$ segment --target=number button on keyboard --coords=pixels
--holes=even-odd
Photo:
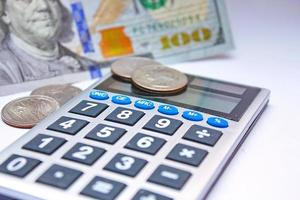
[[[118,107],[112,113],[107,116],[105,120],[132,126],[138,122],[145,114],[144,112],[139,111],[126,108]]]
[[[182,124],[182,122],[178,120],[169,118],[163,116],[155,115],[143,128],[148,130],[157,132],[169,135],[173,135],[176,131]]]
[[[173,199],[168,197],[152,192],[142,189],[140,190],[139,190],[135,196],[134,196],[132,200],[171,200]]]
[[[96,199],[103,200],[112,200],[116,198],[126,186],[125,184],[111,180],[101,177],[95,177],[81,192],[82,195],[85,195]]]
[[[76,114],[92,117],[96,117],[105,110],[108,106],[108,105],[100,103],[92,102],[93,101],[89,101],[83,100],[85,101],[82,101],[77,105],[68,112],[70,112]]]
[[[183,137],[184,139],[207,145],[212,146],[214,146],[219,139],[222,135],[222,133],[223,132],[212,129],[196,125],[193,125],[187,132]]]
[[[107,151],[103,149],[93,146],[80,143],[78,143],[70,149],[63,157],[65,159],[77,162],[88,165],[91,165],[100,157]]]
[[[136,176],[142,169],[147,163],[147,161],[142,159],[137,158],[135,157],[122,154],[118,154],[103,168],[106,170],[108,170],[114,172],[132,177]]]
[[[49,130],[57,131],[60,132],[72,135],[74,135],[87,125],[90,122],[83,120],[77,119],[63,116],[63,117],[60,118],[47,128]]]
[[[208,153],[207,151],[190,146],[182,144],[177,144],[168,155],[167,158],[168,159],[183,163],[194,166],[199,166]]]
[[[179,190],[182,188],[187,181],[191,175],[191,173],[181,170],[171,167],[164,165],[160,165],[153,173],[148,180],[150,182],[165,186],[173,188]]]
[[[166,141],[166,140],[159,138],[147,135],[140,133],[138,133],[133,137],[125,147],[136,151],[142,152],[153,155],[156,154],[159,149],[163,146]]]
[[[83,173],[77,170],[65,167],[58,165],[54,164],[56,165],[52,165],[44,174],[37,179],[37,182],[63,189],[66,189],[79,178],[82,174]]]
[[[115,143],[127,132],[125,129],[119,128],[113,126],[109,126],[104,124],[98,124],[95,128],[86,135],[85,138],[89,139],[106,143],[110,144],[114,144]]]
[[[14,154],[8,158],[5,162],[0,165],[0,172],[12,175],[19,177],[23,177],[25,176],[42,162],[39,160],[27,157]]]
[[[22,147],[24,149],[28,150],[45,154],[49,155],[53,153],[67,141],[65,139],[48,135],[43,134],[39,134],[29,142]]]

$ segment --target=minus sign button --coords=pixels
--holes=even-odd
[[[167,171],[162,171],[161,174],[161,176],[169,179],[178,180],[179,178],[178,174]]]

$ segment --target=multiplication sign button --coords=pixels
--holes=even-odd
[[[182,144],[177,144],[168,155],[167,158],[168,159],[183,163],[194,166],[199,166],[208,153],[207,151],[201,149],[186,145]]]

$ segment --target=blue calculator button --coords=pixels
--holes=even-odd
[[[203,117],[201,113],[193,111],[184,111],[182,115],[182,117],[188,120],[195,121],[202,121],[203,119]]]
[[[109,99],[109,95],[105,92],[97,90],[94,90],[90,92],[90,98],[97,100],[105,100]]]
[[[179,113],[177,108],[175,106],[167,105],[160,105],[158,109],[159,112],[163,114],[170,115],[177,115]]]
[[[154,108],[154,103],[148,100],[140,99],[141,100],[137,100],[134,105],[135,105],[136,108],[138,108],[146,110],[150,110]]]
[[[228,126],[228,121],[227,121],[224,119],[216,117],[210,117],[209,119],[208,117],[207,123],[212,126],[220,128],[227,128]]]
[[[121,95],[117,95],[112,97],[112,102],[118,104],[122,105],[126,105],[131,104],[131,99],[127,96]]]

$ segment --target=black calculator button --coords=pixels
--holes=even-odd
[[[46,129],[60,132],[72,135],[74,135],[87,125],[89,122],[84,120],[67,117],[63,116],[64,117],[61,117]]]
[[[79,178],[82,174],[83,173],[77,170],[65,167],[58,165],[53,165],[43,174],[37,180],[37,182],[63,189],[66,189]]]
[[[41,163],[41,161],[39,160],[27,157],[14,154],[8,158],[5,162],[0,165],[0,172],[12,175],[19,177],[23,177],[25,176]]]
[[[153,155],[157,153],[159,149],[163,146],[166,141],[166,140],[159,138],[147,135],[140,133],[138,133],[127,143],[125,147],[136,151],[142,152]]]
[[[136,124],[145,114],[144,112],[139,111],[131,109],[126,108],[118,107],[112,113],[107,116],[105,120],[132,126]]]
[[[161,185],[180,190],[188,180],[191,175],[191,173],[171,167],[164,165],[160,165],[153,173],[148,180],[150,182]]]
[[[186,145],[182,144],[177,144],[168,155],[167,158],[168,159],[183,163],[194,166],[199,166],[208,153],[207,151],[201,149]]]
[[[151,119],[143,128],[151,131],[155,131],[161,133],[169,135],[173,135],[176,131],[182,124],[183,123],[179,120],[174,119],[165,117],[163,116],[155,115],[155,116],[151,118]]]
[[[39,134],[21,148],[28,150],[45,154],[49,155],[56,151],[56,150],[64,144],[67,140],[66,140],[62,138],[52,136],[43,134]]]
[[[93,146],[80,143],[78,143],[70,149],[63,157],[65,159],[77,162],[88,165],[91,165],[100,157],[107,151],[103,149],[98,147]]]
[[[132,199],[133,200],[171,200],[173,199],[168,197],[152,192],[147,190],[141,189],[141,191],[140,189]]]
[[[81,192],[80,194],[88,196],[96,199],[103,200],[112,200],[116,198],[122,191],[126,186],[125,184],[115,181],[111,180],[101,177],[95,177]]]
[[[217,130],[212,129],[196,125],[193,125],[187,132],[183,137],[184,139],[207,145],[212,146],[214,146],[222,135],[222,132]]]
[[[127,131],[124,129],[112,126],[110,126],[103,124],[98,124],[95,128],[86,135],[85,138],[89,139],[106,143],[111,144],[113,144],[117,142]]]
[[[77,105],[69,111],[69,112],[81,115],[92,117],[96,117],[105,110],[108,106],[108,105],[91,101],[82,100],[78,105]]]
[[[114,172],[132,177],[136,176],[142,169],[147,163],[147,161],[142,159],[131,156],[126,155],[122,154],[118,154],[103,168],[106,170],[108,170]]]

